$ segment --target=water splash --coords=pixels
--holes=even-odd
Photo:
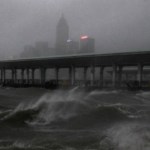
[[[114,90],[110,91],[106,90],[100,90],[102,91],[97,90],[93,90],[95,91],[90,92],[88,96],[97,95],[103,95],[112,94],[116,94],[120,91]]]
[[[110,129],[108,131],[108,136],[111,137],[112,142],[115,143],[116,146],[118,150],[149,150],[150,148],[150,129],[148,125],[137,123],[130,123],[129,122],[122,124],[123,123],[114,126]]]
[[[53,93],[46,93],[34,103],[32,102],[28,104],[23,103],[19,104],[16,108],[12,113],[13,114],[19,111],[24,110],[39,110],[39,113],[37,117],[32,124],[38,124],[36,123],[43,124],[48,124],[53,121],[55,120],[62,119],[67,119],[74,116],[79,113],[85,112],[85,110],[89,109],[89,107],[87,103],[83,100],[84,96],[83,97],[84,93],[82,92],[77,91],[78,88],[77,87],[68,91],[58,90]]]

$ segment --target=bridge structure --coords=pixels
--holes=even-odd
[[[10,70],[11,74],[11,78],[10,81],[12,84],[16,83],[18,74],[17,71],[20,70],[20,84],[24,84],[24,82],[29,83],[29,81],[31,81],[33,86],[35,82],[35,70],[39,68],[40,76],[40,85],[44,87],[46,80],[46,73],[47,69],[51,68],[55,70],[55,79],[58,84],[59,78],[59,70],[62,68],[68,68],[69,82],[70,85],[74,85],[76,79],[75,74],[76,69],[79,68],[83,68],[83,80],[86,86],[87,78],[87,70],[90,69],[90,86],[94,86],[95,82],[95,68],[99,68],[99,86],[103,88],[104,78],[104,71],[106,67],[112,67],[112,72],[111,76],[112,82],[112,87],[120,87],[122,80],[122,71],[124,67],[127,67],[132,66],[137,67],[137,80],[140,86],[142,84],[143,74],[143,68],[146,66],[150,66],[150,52],[148,51],[145,51],[141,52],[129,52],[119,53],[97,54],[88,54],[66,55],[49,57],[35,58],[24,59],[6,60],[1,60],[0,63],[0,80],[1,84],[5,84],[7,80],[6,75],[6,70]],[[31,75],[29,73],[30,71]],[[26,80],[25,78],[26,75]]]

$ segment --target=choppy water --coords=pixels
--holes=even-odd
[[[67,90],[45,91],[41,89],[32,89],[0,89],[0,149],[13,150],[149,150],[150,148],[150,92],[138,91],[140,92],[118,91],[109,91],[105,90],[101,91],[96,90],[88,91],[78,88]]]

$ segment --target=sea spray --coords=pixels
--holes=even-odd
[[[93,90],[95,91],[91,91],[88,95],[88,96],[97,95],[103,95],[112,94],[116,94],[120,91],[113,90],[111,91],[105,90],[100,90],[102,91],[98,90]]]
[[[108,129],[107,133],[110,138],[111,136],[111,141],[113,142],[116,147],[117,150],[149,150],[150,148],[150,130],[149,126],[144,124],[145,123],[139,123],[137,122],[133,123],[129,122],[125,122],[123,123],[115,124],[112,128]]]
[[[51,94],[48,93],[42,96],[36,103],[32,105],[32,109],[38,108],[42,109],[32,124],[42,124],[44,125],[49,124],[52,122],[56,122],[60,123],[62,121],[66,121],[73,122],[70,124],[75,124],[74,127],[79,120],[80,123],[84,121],[83,125],[85,125],[85,123],[90,124],[94,121],[93,124],[97,122],[107,120],[112,117],[115,118],[116,116],[117,120],[119,116],[124,118],[123,116],[125,114],[118,109],[121,109],[113,106],[109,107],[108,105],[104,106],[106,105],[100,107],[100,105],[91,105],[91,103],[89,103],[88,99],[85,93],[81,91],[78,91],[78,88],[75,88],[69,91],[56,91],[55,93]],[[105,119],[106,115],[110,117]],[[108,92],[111,93],[115,93],[113,92]],[[95,118],[94,120],[92,119]]]
[[[79,92],[75,93],[72,91],[67,92],[65,91],[59,91],[51,95],[49,94],[47,94],[41,97],[38,102],[33,105],[33,108],[40,108],[41,106],[43,107],[40,112],[37,119],[36,118],[36,122],[41,123],[49,124],[50,123],[53,121],[60,119],[68,119],[74,116],[75,116],[80,113],[85,112],[90,109],[90,108],[86,102],[82,100],[83,96],[82,97],[82,93]]]
[[[78,88],[74,88],[73,90],[67,91],[60,90],[56,91],[52,94],[50,93],[46,93],[40,98],[36,102],[24,103],[19,104],[14,110],[3,118],[3,120],[10,120],[10,118],[19,117],[16,115],[19,115],[20,117],[20,113],[26,115],[28,114],[30,118],[31,119],[28,119],[24,120],[30,122],[33,115],[35,116],[34,121],[33,121],[29,123],[35,124],[33,123],[48,124],[54,120],[63,119],[67,119],[71,117],[76,115],[77,113],[86,112],[84,111],[89,109],[89,105],[82,100],[83,96],[83,92],[76,92],[76,89]],[[22,115],[21,116],[21,117],[25,118]],[[37,116],[36,114],[37,112]]]

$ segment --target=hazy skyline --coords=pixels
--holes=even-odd
[[[96,39],[96,52],[101,53],[115,52],[119,52],[141,50],[150,50],[150,1],[148,0],[107,0],[0,0],[0,17],[1,21],[0,30],[0,54],[4,54],[6,57],[10,57],[19,53],[23,50],[23,46],[29,44],[33,45],[37,41],[48,41],[50,46],[50,47],[54,47],[56,30],[56,25],[62,13],[63,13],[67,20],[70,28],[70,38],[77,40],[82,34],[86,34]]]

